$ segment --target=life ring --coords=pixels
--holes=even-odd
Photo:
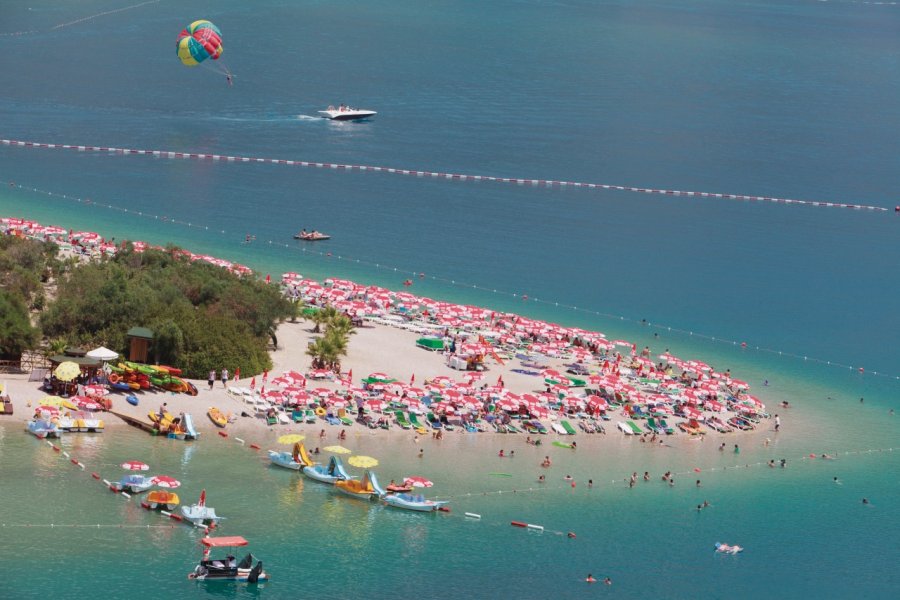
[[[325,416],[326,412],[326,411],[323,407],[319,407],[315,409],[315,414],[320,417]]]
[[[120,377],[117,373],[113,373],[109,375],[108,379],[111,384],[115,384],[119,382],[120,381]]]

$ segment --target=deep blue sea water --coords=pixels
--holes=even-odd
[[[448,2],[160,2],[56,29],[52,26],[129,5],[108,1],[61,3],[38,0],[0,4],[0,33],[37,30],[34,34],[0,37],[0,138],[340,162],[487,175],[553,179],[862,203],[893,208],[897,200],[900,121],[900,7],[813,1],[542,2],[538,1]],[[892,214],[595,191],[550,189],[253,164],[226,164],[0,147],[0,180],[126,208],[128,213],[7,187],[0,190],[0,213],[157,243],[171,242],[248,264],[262,272],[341,276],[397,288],[414,272],[428,275],[411,288],[416,293],[497,307],[603,331],[713,362],[749,379],[765,399],[790,398],[808,419],[818,412],[837,449],[890,447],[898,437],[886,409],[896,404],[900,381],[873,373],[898,374],[900,217]],[[792,480],[786,508],[783,488],[733,480],[728,494],[752,494],[759,502],[746,506],[744,538],[764,534],[772,545],[723,579],[720,564],[676,565],[687,542],[666,508],[647,536],[627,543],[628,505],[613,516],[622,547],[605,537],[587,554],[550,553],[555,565],[598,555],[641,556],[647,595],[691,596],[704,580],[703,595],[725,594],[736,578],[771,569],[785,596],[809,592],[841,598],[832,558],[898,524],[885,509],[868,523],[853,511],[859,492],[844,505],[823,502],[812,480]],[[181,27],[205,17],[221,27],[233,88],[215,67],[187,69],[175,57],[174,40]],[[476,571],[489,560],[470,539],[467,554],[421,542],[433,561],[481,579],[486,594],[547,596],[560,588],[553,574],[518,588]],[[869,597],[887,596],[889,580],[878,576],[879,557],[861,551],[849,582]],[[867,480],[867,494],[897,498],[897,477],[877,478],[889,464],[876,461],[841,465]],[[341,124],[312,118],[317,110],[342,101],[379,111],[372,122]],[[306,252],[289,237],[302,227],[327,231],[333,239]],[[747,344],[749,349],[637,324],[640,319]],[[497,549],[516,566],[507,577],[532,567],[518,545],[501,541]],[[759,346],[854,366],[842,369],[754,350]],[[827,522],[833,529],[787,552],[786,545]],[[396,581],[400,570],[374,570],[378,586]],[[135,215],[135,210],[203,226],[187,227]],[[643,525],[657,513],[645,506],[634,509]],[[767,586],[750,586],[741,595],[769,593]],[[380,546],[389,534],[375,532],[372,543]],[[558,509],[581,515],[588,506]],[[324,550],[313,567],[325,568]]]

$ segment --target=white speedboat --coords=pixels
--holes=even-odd
[[[317,111],[324,118],[341,121],[358,120],[370,118],[376,115],[376,111],[354,108],[344,105],[338,107],[330,106],[325,110]]]

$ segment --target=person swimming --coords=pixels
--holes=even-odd
[[[590,572],[585,579],[585,581],[589,583],[593,583],[597,581],[592,575]]]

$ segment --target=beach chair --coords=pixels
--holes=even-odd
[[[641,435],[644,433],[638,425],[631,420],[626,422],[626,426],[629,427],[634,435]]]
[[[659,428],[654,417],[649,417],[645,425],[646,429],[653,433],[659,433]]]
[[[398,424],[401,428],[406,429],[411,429],[411,424],[407,420],[405,415],[403,411],[397,410],[399,411],[395,411],[395,416]]]
[[[305,419],[305,412],[302,410],[296,409],[292,411],[291,416],[293,422],[298,423],[302,423]]]
[[[640,419],[647,418],[647,413],[643,411],[640,406],[634,406],[631,417],[634,419]]]
[[[666,435],[671,435],[674,433],[674,429],[669,426],[663,418],[660,418],[658,422],[660,429],[665,432]]]

